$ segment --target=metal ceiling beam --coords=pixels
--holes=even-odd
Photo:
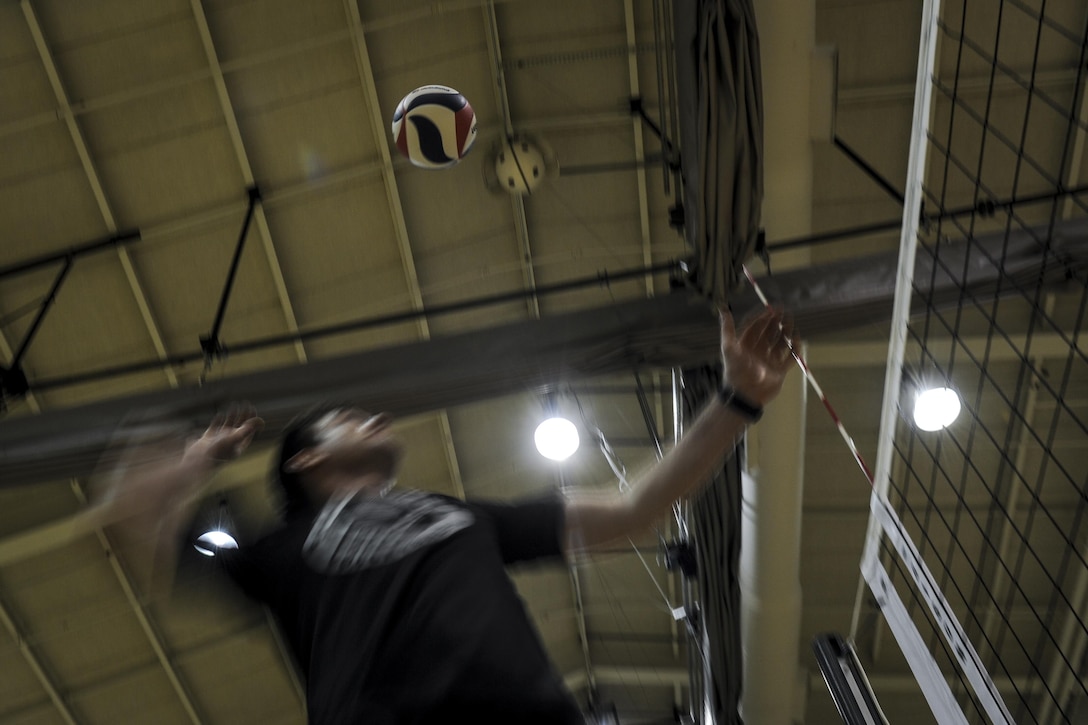
[[[346,29],[334,31],[292,43],[278,44],[274,49],[235,59],[210,68],[187,72],[170,78],[127,89],[95,99],[83,99],[71,106],[74,116],[125,103],[213,78],[213,68],[218,68],[223,74],[228,74],[327,46],[350,39],[351,30]],[[411,10],[391,15],[371,24],[371,30],[384,30],[429,17],[435,14],[475,9],[495,0],[457,0],[451,1],[436,0],[427,4],[424,10]],[[0,125],[0,137],[24,132],[53,123],[58,119],[55,112],[47,111]],[[515,2],[521,0],[500,0],[504,2]]]
[[[18,647],[22,656],[40,683],[62,719],[69,725],[77,725],[77,721],[68,704],[59,691],[51,676],[46,672],[31,646],[12,617],[6,605],[0,600],[0,619]]]
[[[83,406],[46,416],[0,420],[0,466],[9,485],[81,475],[96,461],[111,434],[131,410],[153,410],[202,419],[219,405],[232,400],[251,400],[266,416],[298,411],[298,406],[333,394],[356,397],[397,414],[415,414],[526,389],[531,386],[631,369],[634,363],[666,367],[718,359],[718,321],[703,301],[680,293],[454,335],[435,341],[404,344],[297,367],[227,378],[194,390],[161,391]],[[788,309],[793,309],[798,326],[808,337],[861,325],[879,324],[889,314],[892,279],[888,266],[895,256],[891,254],[777,274],[777,290],[766,279],[760,283]],[[938,289],[930,294],[940,305],[956,303],[962,290],[987,290],[992,282],[985,269],[967,269],[965,279],[937,279]],[[1036,245],[1026,240],[1009,241],[1009,258],[1017,258],[1018,274],[1039,276],[1043,269],[1031,251]],[[1071,268],[1084,272],[1076,225],[1062,228],[1058,247]],[[742,317],[760,305],[753,292],[743,291],[732,300],[735,313]],[[1061,284],[1067,270],[1049,266],[1044,284]],[[929,279],[921,262],[919,279]]]
[[[170,77],[131,87],[95,98],[82,99],[70,105],[70,112],[74,117],[145,99],[151,96],[176,90],[214,78],[215,70],[213,66],[186,72]],[[226,75],[270,63],[349,40],[350,32],[345,29],[291,43],[277,45],[274,49],[235,59],[218,65],[219,71]],[[0,138],[24,132],[55,123],[58,115],[54,112],[44,112],[0,125]]]
[[[586,624],[585,610],[580,578],[577,562],[573,561],[567,567],[572,590],[572,596],[574,607],[575,621],[577,629],[577,638],[583,655],[584,673],[589,689],[589,698],[591,705],[595,704],[597,685],[589,647],[589,636]]]
[[[30,0],[22,0],[21,7],[40,59],[42,63],[58,106],[57,112],[64,121],[108,233],[117,234],[119,230],[95,165],[80,128],[72,111],[68,96]],[[156,320],[126,247],[118,245],[115,250],[150,339],[159,358],[165,360],[167,356],[166,348]],[[165,365],[162,369],[171,387],[177,387],[178,382],[174,369]]]
[[[650,411],[650,403],[638,372],[636,368],[634,375],[636,389],[635,393],[640,405],[648,435],[647,447],[651,447],[658,462],[663,457],[664,451],[661,441],[664,431],[660,430],[657,421],[663,420],[662,385],[655,385],[653,392],[654,400],[653,404],[654,410]],[[662,544],[673,542],[676,536],[675,527],[682,517],[680,502],[674,502],[672,506],[673,515],[666,518],[666,527],[664,533],[658,532],[658,537]],[[674,609],[673,602],[677,601],[676,582],[679,572],[676,567],[667,567],[665,574],[668,591],[667,594],[658,587],[670,612]],[[679,628],[676,616],[669,616],[672,650],[675,657],[679,656]],[[678,418],[674,423],[674,443],[678,443],[680,436],[680,424]],[[632,548],[646,567],[646,562],[631,541]],[[678,413],[680,401],[673,399],[673,411]],[[647,568],[647,573],[657,586],[657,581]],[[618,445],[617,439],[609,439],[612,446]],[[674,388],[673,393],[678,393]],[[682,704],[677,702],[678,707]]]
[[[424,305],[415,262],[386,134],[386,122],[382,113],[364,28],[356,0],[344,0],[345,11],[351,27],[354,54],[366,105],[369,111],[371,130],[380,159],[388,206],[390,212],[412,310],[423,311]],[[448,414],[444,408],[436,413],[454,493],[458,498],[464,498],[465,492],[450,426]],[[429,325],[425,316],[421,315],[416,320],[420,338],[424,340],[430,339]]]
[[[646,166],[645,140],[642,119],[632,113],[631,122],[633,137],[640,237],[644,265],[651,265],[653,260]],[[627,59],[628,81],[630,98],[641,98],[642,92],[636,49],[638,42],[635,26],[634,0],[624,0],[623,5],[626,43],[628,47]],[[679,656],[679,626],[675,617],[669,617],[673,656]],[[663,420],[663,405],[661,391],[664,385],[654,385],[655,420]],[[677,601],[677,572],[668,572],[666,576],[669,601]],[[645,275],[644,280],[646,295],[651,298],[655,292],[652,275]],[[674,530],[675,520],[669,516],[665,536],[671,539],[675,534]],[[663,97],[658,99],[659,105],[664,108],[669,99]],[[680,700],[676,699],[674,704],[681,705]],[[686,679],[683,684],[689,684]]]
[[[285,669],[286,674],[304,712],[306,708],[306,688],[303,683],[302,678],[289,647],[283,636],[272,610],[267,605],[263,607],[265,618],[264,623],[271,635],[281,662]]]
[[[385,173],[388,166],[380,159],[356,164],[333,171],[317,179],[277,187],[261,189],[262,206],[267,210],[286,205],[327,190]],[[245,212],[245,201],[240,200],[219,205],[172,219],[168,219],[141,227],[141,239],[145,247],[151,242],[183,233],[192,229],[239,218]],[[597,117],[559,117],[521,124],[528,129],[542,131],[553,129],[607,126],[616,126],[630,122],[629,114],[611,114]]]
[[[0,353],[5,361],[10,361],[14,360],[14,352],[6,338],[0,330]],[[28,391],[23,398],[31,412],[36,413],[40,413],[42,409],[36,395],[32,391]]]
[[[224,75],[218,56],[201,0],[190,0],[190,4],[214,85],[227,128],[228,134],[247,189],[259,187],[253,173],[225,82]],[[258,204],[255,210],[254,219],[266,258],[281,310],[288,330],[292,332],[298,332],[297,320],[294,312],[262,204]],[[299,361],[304,363],[308,357],[302,342],[298,341],[293,346]]]
[[[690,680],[687,670],[673,667],[669,668],[607,666],[595,666],[594,676],[598,684],[641,687],[658,686],[671,688],[675,686],[688,687]],[[564,675],[564,682],[570,690],[577,691],[585,687],[589,682],[585,672],[579,670]]]
[[[495,100],[503,124],[504,142],[514,139],[515,135],[510,108],[502,56],[502,51],[494,0],[488,0],[483,9],[487,49],[493,80],[492,86],[495,93]],[[532,249],[529,237],[524,201],[520,194],[512,193],[510,197],[515,233],[518,249],[518,257],[522,270],[524,289],[531,291],[536,289],[536,283]],[[525,299],[531,319],[539,319],[540,315],[539,301],[534,295]]]
[[[515,135],[503,63],[501,42],[494,1],[488,0],[483,7],[484,28],[495,101],[503,126],[503,138],[500,143],[513,142]],[[534,293],[537,288],[532,251],[523,196],[517,193],[509,193],[519,263],[521,268],[524,289]],[[572,562],[567,566],[575,617],[576,634],[582,653],[590,690],[589,695],[591,702],[595,698],[596,688],[589,648],[587,626],[580,580],[577,566]],[[530,319],[540,319],[540,300],[535,294],[530,294],[525,300]]]
[[[535,294],[518,290],[441,305],[420,311],[406,311],[345,322],[290,334],[280,334],[235,342],[230,346],[233,353],[250,352],[270,349],[299,340],[326,338],[353,332],[384,327],[404,322],[479,309],[523,298]],[[45,378],[34,381],[34,389],[42,391],[95,381],[118,378],[137,373],[159,364],[158,359],[151,361],[139,361],[56,378]],[[538,288],[535,295],[552,294],[591,287],[606,287],[632,277],[646,274],[647,269],[641,267],[630,270],[623,270],[613,273],[605,272]],[[204,342],[202,338],[200,351],[191,351],[171,356],[170,363],[179,367],[204,360]],[[657,266],[653,273],[678,273],[682,268],[681,263],[675,261]]]
[[[386,121],[383,115],[378,94],[363,23],[355,0],[344,0],[344,6],[352,31],[353,48],[362,87],[364,101],[369,114],[371,130],[380,159],[384,186],[396,242],[399,250],[411,308],[415,310],[423,310],[423,301],[418,279],[417,268],[412,250],[386,133]],[[421,339],[428,339],[430,335],[427,321],[421,318],[417,324]]]
[[[205,721],[198,711],[191,694],[181,678],[174,663],[167,652],[162,638],[154,624],[150,619],[133,587],[131,579],[121,563],[109,539],[101,529],[97,529],[93,532],[106,554],[106,557],[130,608],[134,613],[147,641],[155,655],[189,720],[196,725],[200,725]],[[73,492],[81,503],[86,505],[87,500],[82,488],[77,479],[71,479],[70,484]]]
[[[233,400],[250,400],[268,422],[263,440],[268,443],[285,421],[313,401],[333,397],[358,400],[398,415],[407,415],[528,389],[560,379],[576,380],[620,370],[627,372],[633,362],[668,367],[681,361],[713,360],[717,355],[717,319],[702,301],[683,295],[672,295],[588,312],[574,313],[426,342],[409,344],[334,360],[209,382],[201,388],[152,392],[130,398],[0,422],[0,481],[9,485],[51,480],[94,472],[121,424],[134,411],[157,412],[172,421],[204,420],[219,406]],[[0,562],[18,560],[89,532],[87,516],[77,515],[10,538],[0,544]]]
[[[208,80],[213,74],[211,69],[200,69],[94,98],[81,99],[70,105],[71,114],[76,117]],[[351,30],[337,30],[297,42],[282,44],[271,50],[240,57],[221,63],[219,67],[224,76],[346,41],[350,38]],[[877,84],[868,86],[840,87],[837,92],[838,104],[847,106],[894,101],[909,101],[913,99],[914,85],[900,84]],[[558,127],[569,128],[619,125],[630,123],[631,113],[584,115],[563,119],[518,122],[519,127],[527,131]],[[368,28],[372,33],[444,11],[439,6],[447,5],[446,11],[461,10],[484,6],[497,0],[473,0],[460,3],[431,3],[422,11],[410,11],[369,23]],[[0,124],[0,138],[22,133],[53,124],[57,119],[56,111],[46,111]],[[1059,70],[1036,73],[1034,85],[1039,88],[1056,88],[1071,85],[1076,82],[1076,71]],[[961,79],[959,87],[968,92],[986,92],[991,81],[989,75]],[[1014,80],[1001,76],[993,80],[995,92],[1016,92],[1023,89]]]
[[[222,69],[201,0],[189,0],[207,61],[212,73],[212,78],[231,142],[247,189],[259,188],[253,173],[225,82]],[[253,216],[285,323],[289,332],[297,333],[299,328],[272,238],[263,204],[257,202]],[[307,360],[307,354],[302,341],[298,339],[293,346],[297,359],[304,364]],[[293,665],[289,659],[285,659],[284,666],[290,669]]]
[[[380,163],[366,162],[340,169],[324,175],[320,178],[261,191],[261,205],[266,210],[288,205],[296,201],[342,185],[349,184],[382,173],[383,169]],[[172,237],[200,227],[237,220],[245,213],[247,201],[240,200],[218,205],[173,219],[169,219],[141,228],[141,239],[144,244]]]
[[[54,266],[58,263],[76,259],[82,256],[99,252],[105,249],[139,241],[140,235],[138,230],[128,230],[123,232],[119,232],[90,242],[70,246],[64,249],[25,259],[0,267],[0,278],[22,274],[35,270]]]
[[[646,160],[642,119],[633,113],[631,120],[633,135],[639,216],[640,236],[644,265],[652,265],[652,254],[648,196],[645,164]],[[631,98],[641,98],[641,91],[636,50],[637,40],[633,4],[633,0],[624,0],[624,15],[626,40],[629,50],[627,57],[628,81]],[[645,280],[647,296],[652,296],[654,292],[652,276],[646,275]],[[663,106],[666,102],[666,98],[659,98],[658,103]]]
[[[43,34],[39,21],[29,0],[23,0],[20,5],[59,108],[59,114],[63,118],[107,230],[111,234],[118,233],[118,226],[88,148],[73,113],[57,68]],[[168,679],[193,722],[200,725],[201,719],[196,715],[191,699],[165,654],[162,644],[134,595],[130,585],[114,556],[107,556],[120,580],[130,605],[165,671]],[[157,324],[126,248],[118,245],[115,250],[157,355],[161,360],[168,356]],[[2,619],[19,641],[23,655],[62,716],[68,722],[75,722],[72,713],[26,643],[17,634],[14,622],[6,611],[1,611]],[[177,387],[178,380],[172,367],[164,367],[163,371],[171,387]],[[99,539],[109,555],[110,548],[103,534],[97,531]],[[38,409],[35,397],[27,397],[33,409]]]

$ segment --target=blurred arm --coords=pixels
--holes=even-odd
[[[181,541],[195,514],[202,493],[215,470],[224,463],[241,456],[264,423],[251,410],[239,408],[217,417],[199,438],[180,445],[176,442],[156,444],[137,451],[129,457],[129,464],[120,470],[103,497],[86,512],[87,524],[106,529],[116,547],[122,551],[131,575],[149,596],[169,593]]]

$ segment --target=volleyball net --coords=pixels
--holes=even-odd
[[[926,0],[923,17],[903,230],[870,522],[852,636],[866,607],[878,606],[939,722],[1061,723],[1088,712],[1084,661],[1088,635],[1088,351],[1082,338],[1088,294],[1088,200],[1081,171],[1088,128],[1086,80],[1088,6],[1081,0]],[[961,405],[959,417],[947,427],[927,432],[912,417],[916,394],[926,387],[954,389]]]

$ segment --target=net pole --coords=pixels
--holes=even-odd
[[[922,643],[916,626],[911,621],[879,557],[882,538],[886,536],[894,555],[900,559],[929,610],[954,658],[990,720],[996,724],[1014,722],[997,689],[939,586],[891,505],[888,496],[902,389],[902,378],[923,199],[929,129],[932,114],[940,0],[925,0],[923,7],[910,148],[894,302],[890,331],[877,459],[871,498],[871,511],[862,558],[863,583],[859,581],[851,625],[851,638],[856,637],[866,584],[871,590],[936,719],[941,723],[966,723],[966,719],[928,647]]]
[[[904,360],[913,276],[923,197],[923,185],[927,155],[926,135],[931,115],[933,90],[930,80],[934,71],[938,34],[940,0],[924,0],[923,9],[908,168],[898,262],[880,424],[879,443],[873,485],[873,496],[886,498],[894,449],[892,443],[898,412],[898,401],[902,380],[902,365]],[[876,516],[870,514],[863,559],[877,556],[879,548],[880,526]],[[864,599],[865,579],[860,577],[851,622],[850,639],[856,638]]]
[[[887,519],[890,508],[887,503],[891,465],[894,454],[893,442],[897,421],[915,262],[924,194],[923,189],[928,149],[927,138],[933,100],[933,79],[938,39],[940,0],[925,0],[923,4],[910,145],[901,236],[880,423],[880,437],[871,497],[871,511],[862,558],[862,576],[859,580],[851,621],[850,638],[856,638],[866,586],[871,588],[893,633],[935,716],[942,723],[966,723],[966,719],[933,657],[922,641],[878,558],[882,531],[881,518]]]

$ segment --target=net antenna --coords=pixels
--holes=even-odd
[[[850,635],[856,643],[863,614],[876,604],[940,723],[1064,723],[1088,704],[1083,665],[1088,629],[1082,616],[1088,596],[1088,398],[1088,360],[1079,343],[1088,302],[1088,207],[1078,187],[1088,128],[1085,61],[1088,57],[1088,7],[1082,2],[1025,3],[1020,0],[925,0],[923,14],[899,261],[870,517]],[[926,369],[959,393],[963,410],[957,423],[928,432],[913,424],[904,403],[905,371]],[[1064,68],[1060,83],[1042,80],[1056,67]],[[987,285],[971,282],[981,269],[991,276]],[[951,281],[954,294],[934,292]],[[970,214],[950,213],[967,203]]]

